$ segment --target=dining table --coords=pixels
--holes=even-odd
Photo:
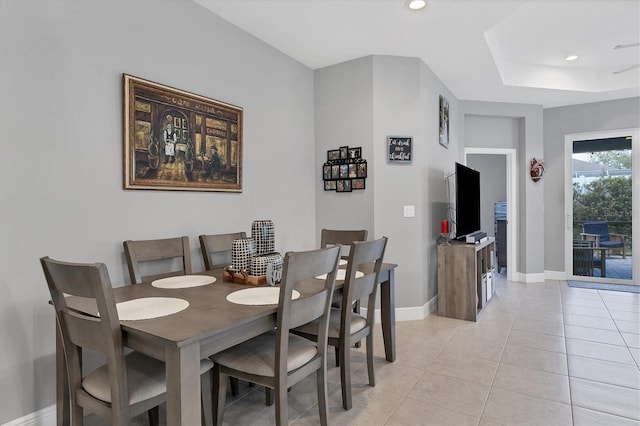
[[[124,346],[165,362],[166,368],[166,401],[167,425],[201,425],[200,373],[200,360],[273,329],[276,323],[277,303],[266,305],[250,305],[234,303],[226,299],[230,294],[254,286],[223,281],[223,268],[197,273],[215,278],[214,283],[189,287],[163,288],[156,286],[151,282],[113,287],[116,304],[143,298],[164,298],[179,299],[188,302],[187,307],[173,314],[146,319],[130,320],[120,320]],[[392,362],[396,360],[395,326],[394,272],[397,264],[383,263],[379,277],[381,300],[381,321],[386,360]],[[70,401],[63,346],[59,328],[56,327],[56,384],[57,425],[68,425],[70,416]],[[67,297],[67,304],[72,309],[90,313],[97,308],[87,303],[86,299],[75,297]],[[315,292],[321,280],[312,280],[296,286],[301,297]],[[365,264],[358,268],[364,272],[374,264]],[[336,281],[336,292],[343,286],[344,281]]]

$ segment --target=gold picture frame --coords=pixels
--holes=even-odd
[[[123,73],[124,101],[124,189],[200,191],[242,192],[242,140],[243,108],[129,75]]]

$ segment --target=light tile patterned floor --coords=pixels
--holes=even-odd
[[[389,363],[384,360],[380,331],[376,328],[376,387],[368,386],[364,349],[353,349],[353,409],[345,412],[341,405],[339,371],[330,358],[330,424],[335,425],[626,425],[640,425],[640,294],[572,288],[559,281],[529,284],[500,281],[497,286],[497,293],[476,323],[431,316],[421,321],[401,322],[397,324],[397,362]],[[227,425],[272,425],[275,420],[273,407],[264,406],[264,395],[261,389],[242,386],[240,397],[228,397],[224,420]],[[311,377],[293,387],[289,395],[290,423],[296,425],[319,424],[315,390],[315,378]],[[90,414],[86,424],[101,425],[106,424]],[[134,424],[148,424],[144,415],[136,418]],[[166,417],[161,409],[161,422]]]

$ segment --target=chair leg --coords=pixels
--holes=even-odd
[[[149,422],[150,426],[158,426],[159,424],[159,406],[157,406],[147,411],[148,417]]]
[[[317,393],[318,403],[320,422],[321,426],[327,426],[329,417],[328,406],[327,374],[325,366],[326,364],[326,359],[322,367],[317,370]]]
[[[347,341],[346,345],[340,346],[340,363],[341,383],[341,387],[343,407],[346,411],[352,409],[351,387],[350,364],[350,346]]]
[[[231,395],[235,397],[239,395],[239,381],[238,379],[234,377],[230,377],[229,380],[230,378]]]
[[[225,404],[227,387],[227,377],[222,374],[220,365],[214,364],[213,371],[213,386],[214,394],[212,399],[213,405],[214,425],[222,425],[223,421],[223,416]]]
[[[287,391],[286,386],[282,385],[275,389],[274,391],[276,395],[276,399],[275,403],[276,407],[276,425],[280,426],[284,426],[288,425],[288,395]]]
[[[265,388],[265,405],[270,406],[272,406],[274,403],[274,390],[270,388]]]
[[[201,375],[201,396],[202,426],[213,426],[213,418],[212,389],[212,371],[210,370]]]
[[[369,334],[366,338],[366,349],[367,365],[369,381],[369,386],[375,386],[375,372],[374,368],[373,345],[373,331],[371,330]]]

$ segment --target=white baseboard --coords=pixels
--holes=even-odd
[[[54,404],[47,407],[45,407],[35,412],[19,418],[13,420],[2,425],[4,426],[37,426],[56,425],[56,405]]]
[[[398,308],[395,309],[396,317],[396,321],[406,321],[421,320],[425,318],[435,311],[437,310],[437,295],[423,305],[418,307]],[[380,322],[381,313],[380,309],[376,309],[375,318],[376,323]],[[366,315],[367,310],[364,307],[361,314]]]
[[[531,274],[524,274],[524,282],[527,283],[544,283],[545,279],[545,273],[533,273]]]
[[[551,280],[557,280],[562,281],[567,280],[567,276],[568,274],[564,271],[553,271],[545,270],[545,278]]]

